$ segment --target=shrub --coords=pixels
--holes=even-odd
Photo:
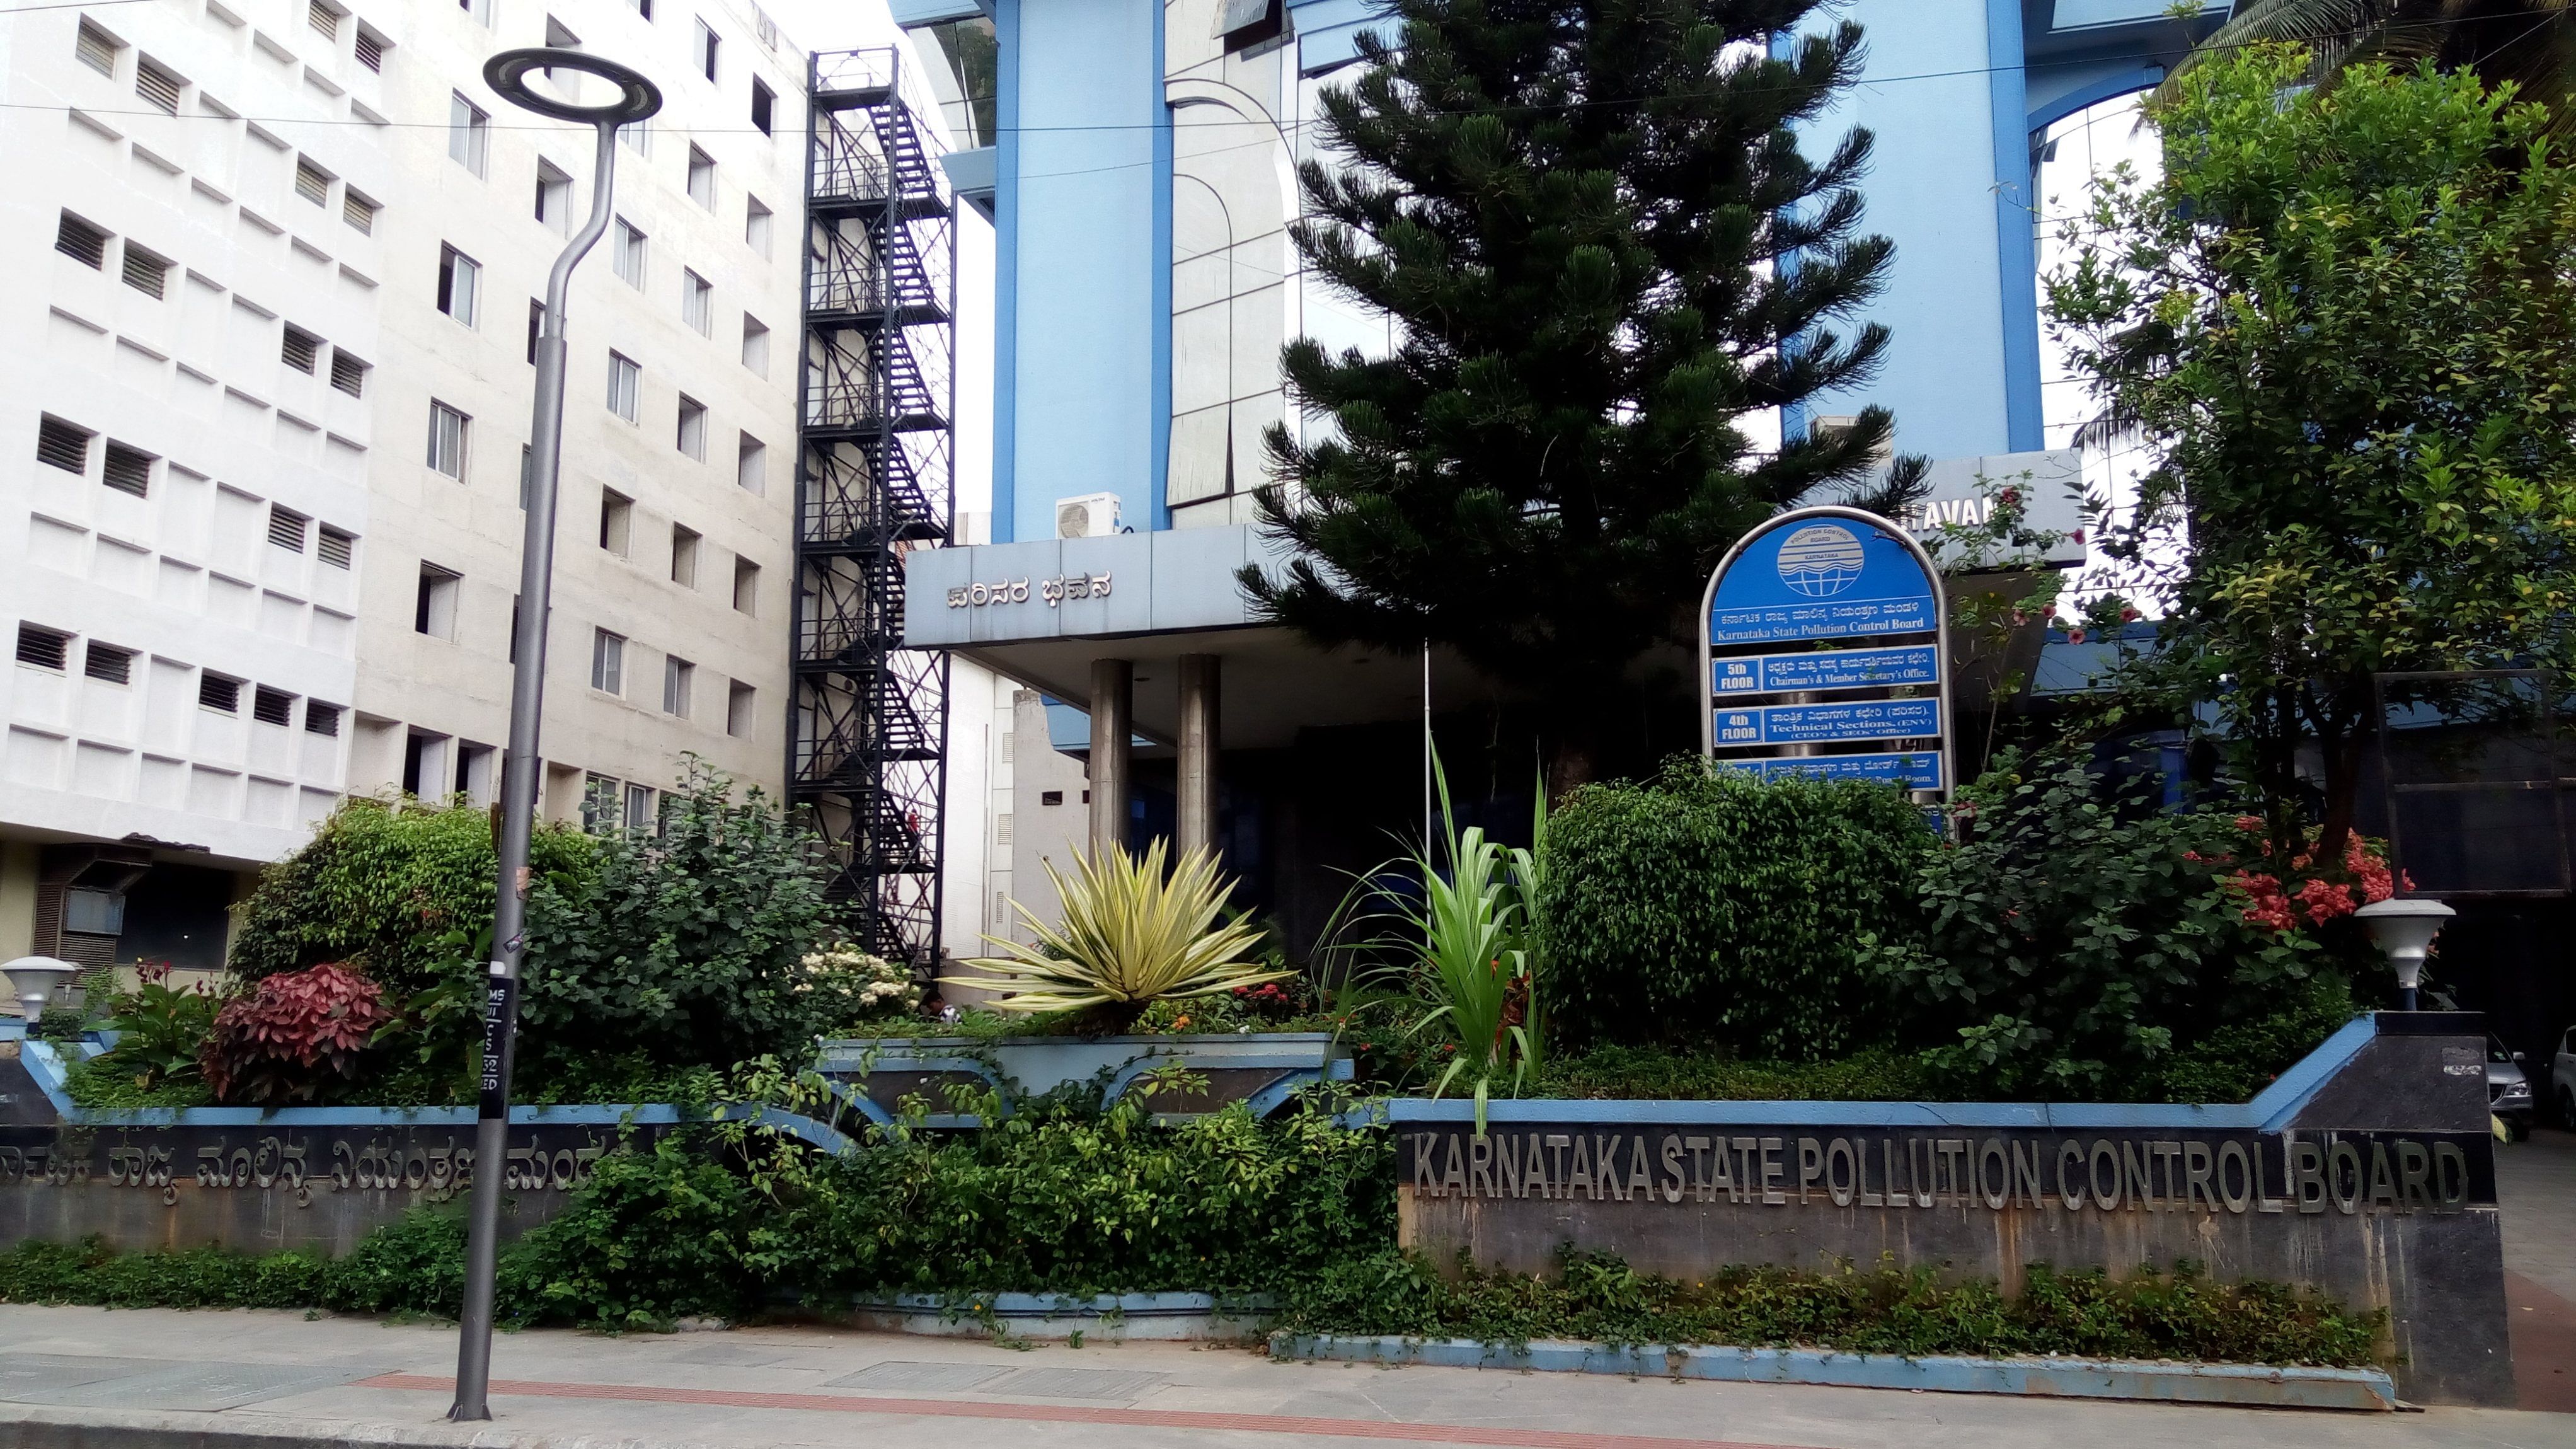
[[[148,1092],[172,1080],[200,1074],[199,1055],[214,1026],[219,1002],[209,990],[196,986],[174,990],[163,980],[146,979],[132,993],[119,996],[111,1003],[109,1026],[120,1034],[114,1049],[99,1061],[113,1063],[113,1069],[132,1078],[136,1088]]]
[[[1581,1054],[1552,1058],[1541,1080],[1538,1095],[1567,1098],[1656,1100],[1747,1100],[1904,1101],[1939,1097],[1945,1086],[1922,1054],[1871,1046],[1824,1062],[1783,1062],[1739,1059],[1723,1053],[1602,1045]]]
[[[591,1180],[561,1214],[532,1230],[507,1256],[495,1294],[523,1318],[559,1320],[604,1329],[654,1328],[686,1316],[735,1317],[760,1305],[763,1283],[746,1261],[758,1199],[740,1175],[667,1135],[648,1152],[619,1151],[598,1159]]]
[[[866,1021],[911,1016],[923,1000],[924,990],[909,968],[843,941],[806,955],[801,963],[812,979],[806,989],[823,991],[836,999],[847,999],[852,1015],[831,1025],[835,1031]]]
[[[803,959],[835,936],[834,911],[823,893],[827,872],[817,837],[791,824],[757,787],[734,800],[730,780],[694,760],[666,801],[658,833],[630,832],[599,841],[594,871],[561,873],[537,882],[529,898],[521,1057],[539,1072],[571,1059],[628,1053],[663,1067],[729,1066],[768,1053],[803,1053],[810,1038],[857,1013],[849,983],[808,973]]]
[[[1543,985],[1556,1026],[1571,1045],[1714,1037],[1756,1055],[1789,1060],[1827,1057],[1883,1033],[1885,987],[1863,959],[1862,936],[1902,931],[1910,916],[1912,878],[1934,841],[1919,811],[1883,785],[1791,779],[1767,783],[1678,758],[1653,783],[1589,786],[1573,794],[1550,822],[1541,917],[1549,979]]]
[[[217,1100],[266,1106],[316,1102],[329,1089],[355,1080],[375,1030],[391,1018],[380,987],[365,975],[342,965],[327,964],[262,978],[223,1006],[202,1046],[198,1064]]]
[[[2245,837],[2231,812],[2159,813],[2105,794],[2082,760],[2063,750],[2029,758],[2008,751],[1965,795],[1976,821],[1968,841],[1926,856],[1916,874],[1926,919],[1919,936],[1880,943],[1876,960],[1914,1009],[1910,1019],[1924,1044],[1945,1047],[1960,1079],[1999,1094],[2139,1095],[2173,1051],[2224,1023],[2258,1020],[2300,994],[2316,971],[2335,969],[2312,935],[2255,924],[2230,855]]]
[[[430,805],[352,798],[320,825],[312,842],[263,870],[258,888],[243,906],[228,962],[236,975],[252,980],[329,961],[359,961],[398,997],[406,999],[441,980],[447,960],[441,938],[491,924],[496,897],[497,861],[488,811],[464,804]],[[531,859],[537,879],[579,879],[589,873],[593,841],[565,827],[546,827],[532,836]]]

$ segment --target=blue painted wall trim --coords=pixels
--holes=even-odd
[[[2095,104],[2155,86],[2165,76],[2162,67],[2141,65],[2088,83],[2045,102],[2029,112],[2026,127],[2034,143],[2045,128]]]
[[[1173,295],[1175,146],[1173,113],[1166,99],[1165,59],[1167,52],[1165,29],[1167,6],[1158,2],[1152,8],[1153,65],[1150,76],[1152,113],[1155,119],[1154,148],[1152,314],[1153,336],[1147,493],[1149,528],[1162,530],[1171,528],[1167,491],[1172,412]]]
[[[997,157],[994,212],[995,240],[993,439],[990,467],[990,537],[992,542],[1010,542],[1016,538],[1016,406],[1021,134],[1020,130],[1021,0],[993,0],[997,22]]]
[[[1989,73],[1995,164],[1995,191],[2007,434],[2013,451],[2037,450],[2044,446],[2044,421],[2041,402],[2034,224],[2037,204],[2029,152],[2027,81],[2020,0],[1987,0]]]

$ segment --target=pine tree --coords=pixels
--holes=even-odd
[[[1308,217],[1293,228],[1300,255],[1329,285],[1399,324],[1392,356],[1332,355],[1310,337],[1283,350],[1289,394],[1318,426],[1305,441],[1281,425],[1266,438],[1276,479],[1260,491],[1265,526],[1303,552],[1283,577],[1242,576],[1264,614],[1317,642],[1405,649],[1445,642],[1498,684],[1543,706],[1557,791],[1595,774],[1613,716],[1635,710],[1640,656],[1687,640],[1707,572],[1752,523],[1783,505],[1864,482],[1892,421],[1873,407],[1848,427],[1790,438],[1776,455],[1756,451],[1742,420],[1867,378],[1888,341],[1877,324],[1837,332],[1881,287],[1892,244],[1857,232],[1870,135],[1852,130],[1820,164],[1801,154],[1794,126],[1815,119],[1859,73],[1863,38],[1852,23],[1775,48],[1820,0],[1394,0],[1400,43],[1361,42],[1367,70],[1322,98],[1322,135],[1351,165],[1302,167]]]

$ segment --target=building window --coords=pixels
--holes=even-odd
[[[316,554],[322,564],[346,570],[352,568],[355,536],[343,530],[325,525],[319,529]]]
[[[706,279],[689,269],[684,269],[682,291],[682,315],[685,323],[703,335],[711,336],[712,318],[712,286]]]
[[[148,496],[154,455],[112,440],[106,444],[102,482],[109,488],[140,498]]]
[[[433,400],[430,411],[428,439],[427,464],[436,471],[461,481],[465,465],[470,421],[467,415],[443,403]]]
[[[341,707],[316,701],[307,700],[304,714],[304,728],[307,733],[327,737],[337,737],[340,732]]]
[[[727,703],[727,733],[734,738],[748,738],[754,730],[755,706],[755,691],[753,686],[738,681],[730,682]]]
[[[79,60],[104,75],[113,78],[119,54],[124,47],[91,22],[85,19],[79,24],[76,42],[76,55]]]
[[[702,405],[682,394],[678,405],[676,443],[678,450],[695,460],[703,461],[706,455],[707,409]]]
[[[332,176],[308,159],[299,157],[294,182],[294,189],[297,195],[318,206],[327,205]]]
[[[613,695],[622,695],[623,659],[626,642],[625,637],[604,629],[595,629],[590,682],[592,688]]]
[[[742,320],[741,362],[744,367],[762,377],[767,377],[769,345],[769,328],[746,312]]]
[[[560,233],[569,233],[572,197],[570,176],[550,163],[541,159],[537,167],[534,215],[537,220]]]
[[[93,432],[51,417],[43,417],[40,422],[36,457],[40,463],[77,474],[85,474],[89,445],[95,436]]]
[[[773,134],[774,112],[774,96],[767,85],[756,79],[752,82],[750,116],[753,126],[765,135]]]
[[[55,246],[56,250],[95,270],[103,269],[104,251],[110,234],[67,211],[60,215]]]
[[[638,290],[644,289],[646,284],[647,236],[621,216],[615,220],[612,255],[613,267],[619,277]]]
[[[630,782],[624,786],[624,828],[639,831],[654,828],[653,788],[642,784]]]
[[[674,524],[672,532],[670,578],[674,583],[686,588],[695,588],[701,534],[684,526]]]
[[[272,503],[267,526],[267,536],[270,544],[300,556],[305,550],[307,529],[310,521],[307,515]]]
[[[343,188],[343,219],[347,225],[363,234],[371,235],[374,220],[380,208],[378,204],[360,194],[355,189]]]
[[[721,41],[715,31],[701,18],[696,23],[693,58],[697,67],[708,81],[715,82],[718,78],[718,60]],[[765,131],[769,126],[756,118],[755,122]]]
[[[538,345],[542,335],[545,310],[543,302],[532,298],[529,303],[527,322],[526,349],[526,362],[533,367],[537,360]]]
[[[620,127],[618,135],[622,144],[642,158],[649,158],[651,149],[650,140],[652,132],[648,122],[636,122]]]
[[[586,778],[581,810],[583,830],[595,834],[613,831],[619,827],[620,782],[612,778],[590,773]]]
[[[747,196],[744,241],[756,254],[765,259],[770,255],[772,225],[772,211],[757,198]]]
[[[210,671],[202,671],[200,677],[199,704],[202,709],[228,714],[238,713],[240,681],[215,674]]]
[[[169,261],[137,245],[129,239],[123,247],[122,276],[126,284],[158,300],[165,295],[166,277],[171,265]]]
[[[137,652],[91,640],[85,650],[84,671],[85,677],[105,683],[123,685],[130,683],[132,662]]]
[[[712,211],[716,205],[715,163],[701,148],[691,145],[689,155],[686,188],[688,196],[703,208]]]
[[[355,55],[360,64],[372,72],[381,73],[384,65],[384,53],[390,42],[363,25],[358,28],[354,44]]]
[[[652,21],[652,0],[627,0],[628,4],[640,17],[648,22]]]
[[[257,686],[254,691],[252,715],[255,721],[280,727],[289,726],[292,722],[295,696],[267,686]]]
[[[765,445],[747,433],[742,433],[738,439],[737,481],[741,488],[756,495],[765,493]]]
[[[621,557],[629,556],[631,539],[632,500],[615,490],[603,489],[598,524],[598,543],[600,548]]]
[[[51,670],[64,670],[70,635],[22,621],[18,628],[15,659],[18,664]]]
[[[147,58],[138,62],[135,87],[137,95],[157,109],[172,115],[177,115],[184,82],[181,78]]]
[[[312,0],[308,8],[308,22],[315,31],[328,39],[336,40],[341,14],[319,0]]]
[[[756,616],[760,566],[748,559],[736,557],[732,590],[732,607],[743,614]]]
[[[631,423],[639,420],[640,366],[631,359],[612,351],[610,355],[608,378],[607,405],[612,412]]]
[[[489,134],[489,117],[483,110],[461,95],[452,93],[451,102],[449,149],[450,157],[478,177],[485,175]]]
[[[295,370],[308,375],[314,374],[318,366],[321,340],[312,334],[288,323],[282,330],[281,362]]]
[[[437,286],[437,309],[471,328],[477,322],[480,270],[479,263],[450,246],[442,245]]]
[[[415,632],[445,641],[454,639],[457,600],[461,579],[457,572],[424,561],[420,567],[415,600]]]
[[[682,719],[690,717],[694,667],[692,663],[676,656],[666,656],[662,707],[665,714]]]
[[[353,397],[362,397],[369,367],[365,362],[351,354],[344,348],[335,348],[332,355],[331,372],[331,386]]]

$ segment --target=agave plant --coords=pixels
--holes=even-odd
[[[1159,838],[1139,857],[1117,848],[1076,858],[1070,877],[1042,862],[1062,901],[1062,926],[1052,927],[1016,901],[1012,904],[1037,940],[1027,944],[986,936],[1007,955],[967,959],[963,965],[993,974],[939,978],[941,985],[999,991],[990,1007],[1003,1012],[1042,1013],[1112,1005],[1143,1005],[1158,999],[1206,996],[1292,975],[1247,958],[1262,933],[1250,920],[1224,921],[1227,893],[1212,851],[1191,850],[1166,872],[1167,847]]]

